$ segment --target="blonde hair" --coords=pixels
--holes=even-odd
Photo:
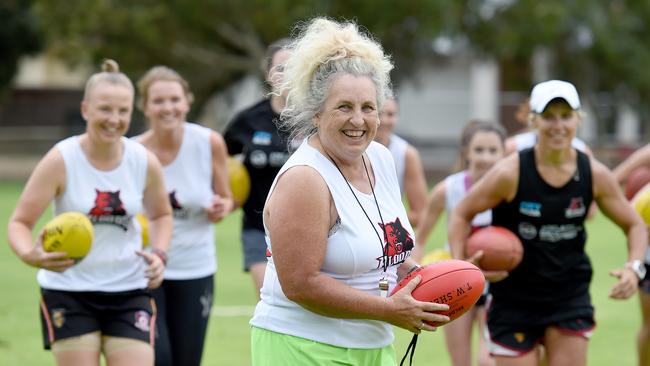
[[[143,112],[148,98],[149,88],[155,81],[170,81],[179,83],[183,89],[187,100],[190,104],[193,102],[194,98],[189,88],[189,84],[177,71],[165,66],[155,66],[150,69],[138,80],[137,85],[139,94],[137,102],[137,107]]]
[[[385,54],[381,46],[371,35],[361,31],[355,23],[347,21],[340,23],[326,18],[318,17],[306,23],[298,24],[296,28],[297,35],[289,47],[291,54],[285,65],[283,73],[283,82],[279,88],[279,92],[288,91],[285,109],[281,113],[280,127],[287,130],[291,133],[290,141],[295,138],[305,138],[317,130],[311,121],[321,109],[327,96],[330,85],[335,76],[342,74],[350,74],[356,76],[368,76],[376,86],[378,111],[390,89],[390,72],[393,66],[389,56]]]
[[[119,66],[117,62],[111,59],[105,59],[102,63],[100,72],[93,74],[87,81],[85,86],[83,99],[87,100],[92,90],[99,84],[103,82],[106,82],[111,84],[125,86],[133,93],[134,89],[132,82],[127,76],[119,71]]]

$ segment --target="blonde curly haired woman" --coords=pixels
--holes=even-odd
[[[425,321],[448,321],[447,317],[433,312],[446,309],[446,305],[416,301],[410,294],[420,280],[419,275],[394,296],[386,297],[387,292],[396,286],[399,267],[404,274],[415,263],[408,258],[413,247],[413,231],[401,200],[399,186],[390,152],[382,145],[373,141],[379,124],[378,112],[389,89],[389,72],[393,66],[379,44],[361,32],[354,23],[340,23],[317,17],[305,24],[291,45],[291,56],[285,65],[283,89],[288,90],[286,106],[282,113],[284,127],[291,131],[292,137],[304,140],[280,171],[272,186],[263,212],[266,240],[270,254],[259,302],[252,320],[252,365],[320,365],[325,364],[392,365],[396,363],[391,324],[418,333],[422,330],[434,330]]]

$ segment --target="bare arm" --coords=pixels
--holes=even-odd
[[[445,207],[446,186],[444,180],[435,186],[427,199],[426,203],[421,216],[421,220],[416,233],[416,242],[412,257],[417,262],[421,262],[425,252],[425,249],[429,236],[435,227],[439,218]]]
[[[452,257],[461,259],[465,258],[465,249],[468,238],[471,232],[471,222],[476,214],[493,208],[503,201],[511,201],[516,194],[519,176],[519,154],[511,154],[487,172],[485,176],[474,185],[467,194],[451,212],[448,224],[448,238],[452,253]],[[484,271],[485,278],[493,282],[501,280],[507,276],[507,271]],[[481,250],[468,260],[476,264],[482,255]]]
[[[620,184],[624,184],[631,173],[636,169],[640,167],[650,167],[650,144],[649,144],[639,149],[632,154],[614,169],[614,174],[616,181]]]
[[[337,216],[330,193],[324,180],[314,169],[304,166],[297,166],[286,171],[279,179],[265,207],[264,216],[272,245],[273,259],[280,283],[287,298],[316,313],[331,317],[381,320],[418,333],[422,320],[439,319],[443,316],[430,312],[443,309],[443,305],[416,301],[410,294],[412,287],[389,298],[374,296],[351,287],[321,272],[326,250],[328,233]]]
[[[518,184],[519,168],[519,155],[513,154],[498,163],[490,170],[486,174],[483,178],[473,185],[467,194],[451,212],[448,225],[448,238],[451,248],[453,258],[464,258],[464,249],[471,230],[471,222],[476,214],[495,207],[501,202],[512,200],[515,196]]]
[[[172,217],[172,211],[167,192],[164,183],[161,165],[153,153],[147,151],[148,156],[146,184],[143,199],[143,204],[149,220],[149,224],[150,240],[152,249],[164,252],[168,250],[170,244],[173,226]],[[159,256],[148,252],[139,251],[138,254],[144,258],[149,265],[146,272],[149,279],[149,287],[154,288],[159,286],[163,278],[164,264]]]
[[[52,148],[37,165],[31,175],[20,197],[8,224],[8,241],[13,250],[23,262],[35,267],[61,272],[73,265],[74,261],[70,259],[63,259],[67,254],[63,252],[54,252],[48,253],[43,250],[41,232],[35,244],[32,238],[32,231],[36,222],[47,208],[52,200],[64,191],[66,173],[63,158],[57,148]]]
[[[626,200],[618,186],[616,179],[612,173],[602,164],[594,159],[591,159],[591,164],[593,177],[594,193],[594,198],[605,215],[615,223],[623,230],[627,237],[628,255],[629,260],[639,260],[643,261],[648,242],[648,234],[646,226],[642,219],[637,215],[630,203]],[[612,272],[619,280],[610,293],[610,297],[620,299],[628,298],[633,295],[636,290],[638,280],[635,274],[630,270],[623,269]]]
[[[422,211],[426,205],[427,191],[427,186],[423,168],[420,156],[416,149],[409,144],[406,151],[404,182],[404,188],[409,207],[408,216],[409,221],[414,228],[419,225]]]
[[[228,158],[226,146],[222,136],[214,131],[211,135],[212,168],[213,186],[214,196],[212,197],[211,206],[205,209],[209,219],[213,222],[219,222],[235,208],[231,190],[230,189],[227,165],[227,158]]]
[[[505,156],[507,156],[517,151],[517,147],[515,135],[506,139],[505,144]]]

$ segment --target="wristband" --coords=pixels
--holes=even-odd
[[[410,268],[407,273],[407,275],[421,268],[421,266],[417,264],[416,264]]]
[[[158,248],[154,248],[151,253],[159,257],[165,266],[167,265],[167,258],[168,260],[167,253],[163,250]]]

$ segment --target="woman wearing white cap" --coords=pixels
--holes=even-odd
[[[470,232],[470,222],[477,213],[492,208],[492,224],[506,227],[518,236],[524,247],[524,256],[520,265],[510,272],[486,272],[486,277],[495,283],[491,284],[492,302],[487,313],[491,352],[498,365],[538,365],[539,353],[534,351],[539,344],[544,345],[549,365],[586,365],[588,340],[595,325],[589,290],[592,268],[584,249],[587,235],[583,224],[592,200],[627,234],[629,255],[628,262],[620,269],[611,272],[619,279],[610,292],[611,299],[627,299],[635,293],[639,279],[644,276],[642,262],[648,239],[645,225],[625,199],[612,173],[600,162],[571,146],[571,141],[581,120],[579,96],[574,86],[566,82],[554,80],[538,84],[533,89],[530,100],[532,126],[537,129],[538,138],[534,147],[521,151],[502,160],[475,185],[450,215],[449,239],[454,257],[461,257]]]
[[[531,128],[529,114],[533,112],[531,108],[533,105],[538,109],[545,106],[543,102],[546,98],[547,94],[552,96],[559,92],[569,92],[571,88],[575,89],[572,84],[557,80],[552,80],[545,83],[546,87],[540,90],[541,93],[536,94],[536,100],[530,100],[528,97],[519,107],[516,114],[517,121],[528,126],[527,131],[512,136],[506,140],[506,156],[513,152],[523,150],[534,146],[538,139],[536,130]],[[584,141],[577,137],[573,137],[570,144],[575,148],[592,156],[591,151]],[[573,103],[578,103],[577,107],[572,105],[573,110],[580,108],[579,99],[575,92]],[[541,113],[540,110],[535,113]]]

